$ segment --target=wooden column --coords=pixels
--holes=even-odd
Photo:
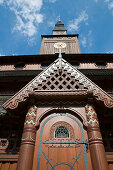
[[[85,108],[86,112],[87,122],[88,126],[87,129],[89,144],[91,158],[93,170],[108,170],[108,166],[106,158],[105,153],[104,147],[101,134],[99,126],[99,122],[97,116],[97,115],[92,105],[87,105]]]
[[[34,153],[35,140],[36,134],[35,123],[36,119],[37,107],[35,106],[33,106],[29,108],[27,113],[24,125],[23,133],[22,137],[20,150],[19,155],[18,163],[17,166],[17,170],[32,170],[33,159]]]

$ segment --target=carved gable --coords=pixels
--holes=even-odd
[[[70,75],[72,74],[67,73],[67,70],[66,72],[63,68],[61,73],[60,71],[59,73],[59,70],[58,70],[51,74],[50,78],[49,76],[45,81],[44,80],[42,84],[37,86],[38,87],[34,89],[36,90],[73,90],[88,89],[84,87],[83,84],[82,84],[72,76]]]
[[[62,58],[58,58],[57,60],[52,63],[49,67],[31,81],[23,88],[10,99],[2,106],[6,109],[8,108],[13,109],[14,109],[17,107],[18,107],[19,102],[25,101],[29,96],[29,94],[38,90],[39,91],[46,91],[50,90],[55,92],[60,91],[58,90],[65,92],[67,89],[68,91],[68,92],[73,90],[86,90],[93,93],[93,96],[97,99],[95,100],[100,100],[104,102],[104,103],[107,107],[112,108],[113,106],[113,98],[104,91],[98,86],[94,83],[88,78],[84,75],[78,70],[73,67],[63,59]]]

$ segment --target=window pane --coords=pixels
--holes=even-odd
[[[55,138],[69,138],[69,133],[67,128],[65,127],[62,126],[58,127],[55,131]]]

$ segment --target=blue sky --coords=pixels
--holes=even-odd
[[[61,17],[61,21],[65,24],[65,28],[67,28],[69,34],[79,34],[79,41],[82,54],[83,53],[113,53],[113,0],[0,0],[0,55],[26,55],[39,54],[41,42],[41,35],[52,34],[52,29],[54,28],[54,24],[58,21],[59,14]]]

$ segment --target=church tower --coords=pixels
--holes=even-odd
[[[111,170],[112,166],[113,156],[112,154],[110,162],[109,155],[105,151],[105,147],[102,140],[107,138],[102,139],[103,131],[101,127],[104,127],[104,124],[109,118],[105,120],[106,113],[113,113],[113,100],[112,95],[105,90],[108,85],[106,83],[103,90],[100,86],[103,81],[101,76],[101,84],[94,71],[101,70],[101,74],[105,76],[102,71],[103,55],[98,56],[95,54],[91,55],[87,54],[81,54],[78,39],[78,34],[67,34],[67,31],[60,19],[55,25],[52,35],[42,35],[42,42],[39,55],[35,56],[26,56],[25,59],[21,58],[22,62],[30,62],[25,64],[26,68],[22,68],[23,70],[18,70],[18,76],[20,71],[26,80],[28,74],[29,80],[32,73],[36,76],[27,82],[24,86],[8,99],[3,105],[6,112],[4,116],[3,120],[12,115],[14,115],[18,120],[23,121],[23,128],[19,152],[15,154],[17,157],[16,167],[12,169],[15,170],[39,170],[103,170]],[[7,159],[8,150],[10,143],[6,137],[0,141],[4,141],[4,145],[2,148],[1,157],[4,161],[4,154]],[[101,64],[101,68],[96,66]],[[103,72],[106,69],[104,65]],[[47,67],[46,63],[50,63]],[[34,69],[34,73],[30,72]],[[110,153],[113,149],[109,149]],[[108,70],[110,67],[108,63]],[[24,75],[25,71],[28,73]],[[112,61],[110,65],[113,65]],[[22,117],[24,117],[24,122],[22,118]],[[109,141],[112,141],[111,137]],[[44,67],[44,62],[46,66]],[[38,68],[37,70],[33,68]],[[107,81],[112,81],[111,79]],[[12,153],[12,158],[14,159]],[[0,163],[4,166],[2,162]]]
[[[64,28],[64,24],[59,20],[55,25],[55,26],[53,30],[53,35],[42,35],[42,42],[40,52],[40,54],[54,54],[59,52],[57,48],[54,47],[54,44],[58,42],[63,42],[67,45],[63,48],[62,47],[62,52],[68,54],[81,53],[78,40],[78,34],[67,34],[67,30]]]

